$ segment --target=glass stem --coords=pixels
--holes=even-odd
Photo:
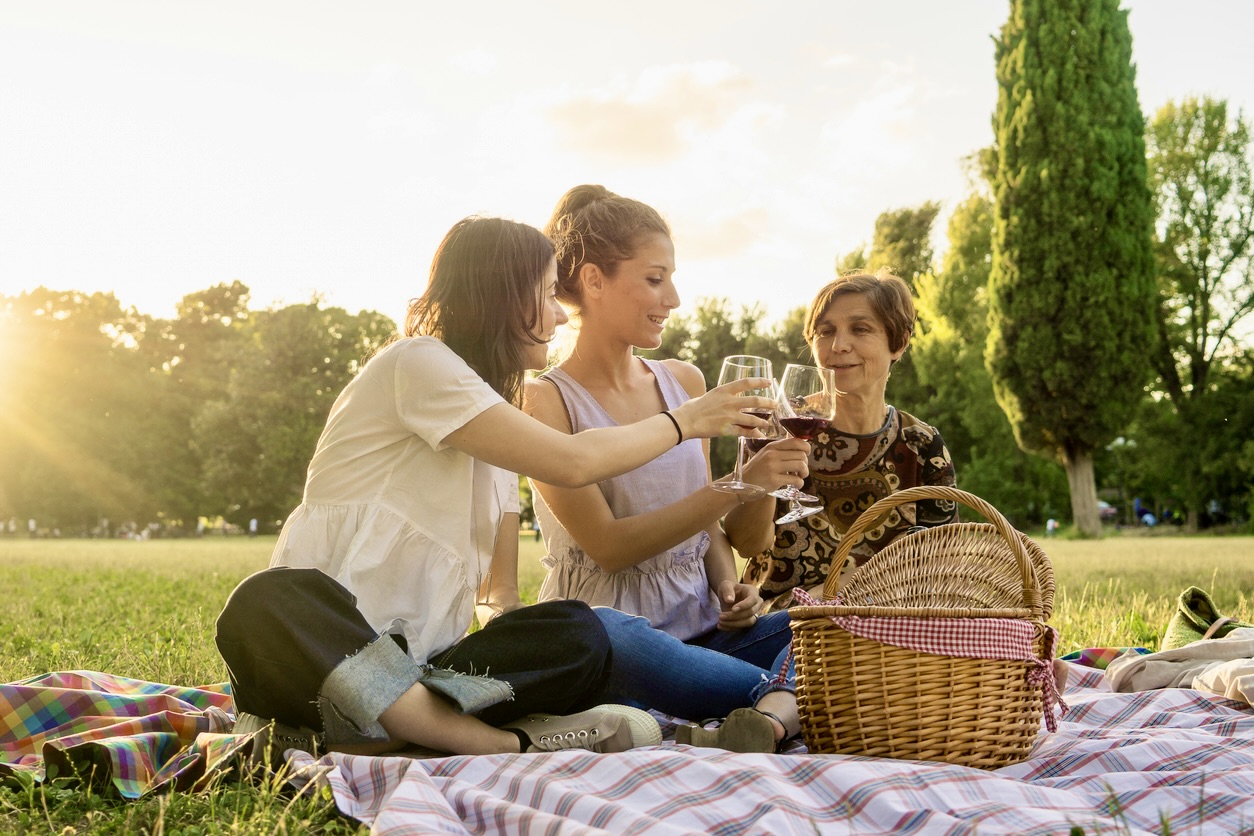
[[[733,477],[736,483],[743,483],[742,474],[742,465],[743,455],[746,445],[746,438],[743,436],[738,436],[738,446]]]

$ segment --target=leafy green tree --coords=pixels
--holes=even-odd
[[[1201,441],[1217,419],[1215,375],[1239,350],[1241,328],[1254,310],[1254,187],[1251,180],[1250,126],[1240,114],[1231,115],[1224,101],[1190,98],[1178,104],[1169,102],[1154,116],[1146,131],[1150,184],[1158,211],[1157,249],[1159,275],[1156,343],[1149,357],[1176,414],[1180,437]],[[1175,471],[1190,526],[1195,528],[1199,514],[1218,489],[1206,473],[1209,464],[1201,455],[1182,456]]]
[[[215,513],[236,524],[254,517],[267,521],[279,520],[300,502],[306,469],[335,398],[369,356],[396,334],[395,323],[381,314],[366,311],[353,316],[339,308],[320,308],[317,302],[252,313],[231,361],[231,377],[222,398],[205,403],[192,421],[192,445],[202,464],[202,478]]]
[[[1206,501],[1194,512],[1197,526],[1248,521],[1254,516],[1254,435],[1254,350],[1216,365],[1210,373],[1209,395],[1195,403],[1189,426],[1168,398],[1146,398],[1126,439],[1109,451],[1127,496],[1138,496],[1156,514],[1164,510],[1183,511],[1190,508],[1196,483],[1204,486]],[[1189,479],[1180,478],[1183,473],[1191,474]]]
[[[954,460],[960,487],[989,501],[1018,526],[1042,523],[1048,516],[1062,517],[1067,497],[1065,476],[1059,464],[1021,451],[1015,443],[1011,426],[997,403],[984,359],[987,336],[987,284],[991,266],[992,200],[978,190],[955,208],[948,225],[948,245],[941,270],[935,274],[924,273],[914,279],[921,327],[910,349],[920,381],[932,394],[919,416],[940,429]]]
[[[926,202],[918,207],[886,211],[877,216],[870,248],[861,248],[837,260],[837,275],[855,271],[874,271],[887,269],[902,278],[913,288],[918,277],[933,271],[934,249],[931,243],[931,231],[940,207],[936,202]],[[893,404],[912,413],[919,413],[934,393],[922,383],[916,370],[912,351],[908,353],[893,367],[888,396]]]
[[[144,392],[145,371],[134,350],[148,321],[133,309],[124,309],[112,294],[37,289],[3,301],[8,347],[5,364],[4,408],[0,412],[0,516],[35,517],[39,526],[75,534],[95,528],[103,517],[115,523],[153,507],[145,484],[136,477],[136,462],[152,452],[145,438],[135,430],[150,407]]]
[[[140,352],[146,359],[154,391],[151,402],[162,405],[146,418],[146,433],[161,454],[147,459],[147,483],[159,498],[166,523],[179,524],[186,530],[194,529],[199,516],[218,516],[223,502],[208,495],[201,458],[193,446],[192,420],[208,404],[225,400],[232,370],[244,344],[244,328],[249,319],[249,288],[238,280],[188,294],[176,305],[176,318],[155,322],[140,344]]]
[[[784,367],[789,363],[808,364],[812,362],[812,357],[804,337],[804,323],[806,306],[802,305],[787,312],[784,317],[764,329],[760,327],[751,334],[746,342],[746,353],[765,357],[771,361],[777,378],[782,375]]]
[[[864,244],[836,260],[836,275],[857,271],[874,271],[885,267],[912,286],[918,275],[932,271],[935,254],[931,241],[932,228],[939,213],[940,205],[929,200],[919,206],[885,211],[876,217],[870,249]]]
[[[930,241],[931,229],[939,210],[939,204],[928,202],[919,207],[884,212],[877,217],[872,244],[865,270],[887,269],[905,280],[917,294],[917,282],[921,276],[931,273],[933,269],[934,251]],[[926,404],[935,396],[935,389],[923,381],[916,366],[916,359],[913,350],[907,352],[893,368],[888,393],[889,400],[898,407],[921,416]],[[916,337],[927,326],[924,321],[916,324]]]
[[[1012,0],[1010,16],[995,44],[999,98],[994,121],[997,154],[988,362],[998,400],[1009,417],[1020,447],[1060,459],[1068,474],[1074,523],[1081,532],[1094,537],[1100,532],[1092,457],[1120,432],[1140,398],[1147,378],[1153,304],[1152,207],[1146,181],[1144,122],[1137,101],[1127,16],[1115,0]]]
[[[835,271],[838,276],[849,272],[853,272],[865,270],[867,266],[867,246],[864,241],[858,248],[836,259]]]
[[[932,271],[935,253],[931,241],[932,229],[940,208],[939,203],[928,201],[919,206],[883,212],[877,218],[870,252],[867,259],[867,269],[874,271],[884,266],[913,286],[918,276]]]

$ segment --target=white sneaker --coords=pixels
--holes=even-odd
[[[619,752],[642,746],[658,745],[662,738],[660,726],[652,715],[640,709],[620,705],[604,704],[574,715],[533,714],[501,727],[522,732],[532,744],[524,750],[528,752],[548,752],[566,749],[583,749],[600,753]]]

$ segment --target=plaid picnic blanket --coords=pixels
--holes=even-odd
[[[227,734],[233,723],[229,684],[223,683],[196,688],[168,685],[89,671],[54,672],[22,681],[0,685],[0,778],[22,774],[37,781],[71,777],[101,785],[111,783],[124,798],[137,798],[151,790],[172,786],[190,790],[233,756],[239,741]]]
[[[288,753],[297,781],[327,788],[340,810],[382,834],[471,833],[531,834],[666,833],[977,833],[1055,834],[1078,827],[1089,833],[1254,833],[1254,712],[1242,704],[1182,688],[1111,694],[1101,669],[1072,661],[1066,691],[1070,708],[1054,734],[1042,734],[1028,760],[993,772],[933,763],[841,756],[810,756],[799,743],[783,755],[746,755],[670,743],[607,756],[578,752],[422,759]],[[224,733],[230,707],[226,687],[185,688],[75,671],[0,686],[0,774],[21,770],[42,780],[53,762],[107,766],[113,783],[130,798],[153,788],[202,786],[208,773],[237,754],[244,738]],[[108,763],[78,757],[93,746]]]
[[[1254,713],[1241,704],[1182,688],[1112,695],[1100,669],[1071,664],[1066,694],[1070,708],[1055,734],[1042,735],[1028,761],[991,771],[933,763],[841,756],[735,754],[668,743],[606,757],[573,751],[541,755],[507,755],[414,760],[399,757],[369,758],[330,754],[317,760],[297,753],[291,763],[331,790],[339,809],[383,834],[456,833],[542,834],[812,834],[817,833],[1058,834],[1079,826],[1085,833],[1254,833]]]

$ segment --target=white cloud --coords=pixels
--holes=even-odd
[[[840,68],[852,65],[857,60],[857,56],[847,53],[830,56],[822,62],[822,66],[826,68]]]
[[[468,75],[485,76],[492,74],[498,66],[497,56],[480,46],[476,47],[451,56],[450,62],[455,67]]]
[[[549,106],[549,116],[564,147],[592,157],[640,162],[673,160],[692,148],[697,140],[723,125],[747,104],[754,86],[750,78],[728,62],[708,62],[647,68],[633,78],[618,77],[603,89],[568,94]]]

